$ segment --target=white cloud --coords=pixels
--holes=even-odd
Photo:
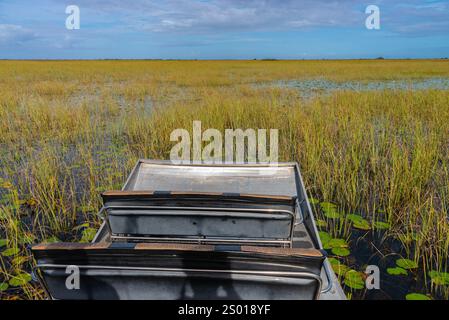
[[[178,23],[169,26],[165,31],[210,31],[245,30],[249,31],[268,30],[280,30],[290,28],[300,28],[314,26],[326,26],[347,25],[355,23],[357,19],[354,15],[353,0],[339,2],[331,1],[316,0],[294,1],[274,1],[270,0],[260,1],[241,1],[237,0],[223,1],[214,0],[207,2],[174,0],[165,2],[165,6],[159,7],[159,11],[151,23],[153,27],[164,31],[164,21],[169,19]]]
[[[230,31],[244,32],[261,31],[293,31],[316,27],[348,27],[365,29],[365,8],[370,4],[376,4],[381,8],[381,14],[382,28],[396,34],[418,35],[449,31],[445,22],[449,21],[449,3],[444,0],[404,0],[398,1],[382,0],[229,0],[135,0],[126,2],[121,0],[77,0],[77,5],[90,15],[95,17],[96,21],[116,21],[118,26],[133,30],[140,31],[179,33],[207,33],[212,34]],[[59,5],[60,0],[50,0],[54,3]]]
[[[428,2],[417,0],[406,3],[397,3],[391,8],[391,12],[386,20],[391,27],[391,29],[397,33],[409,36],[434,35],[437,33],[442,33],[447,34],[449,31],[449,3],[440,1]]]
[[[37,35],[33,31],[23,27],[19,25],[9,24],[0,24],[0,43],[21,43],[35,39]]]
[[[363,13],[355,6],[361,0],[301,0],[212,0],[208,1],[194,0],[137,0],[127,3],[115,0],[78,0],[81,10],[85,8],[91,11],[100,11],[104,14],[117,17],[129,26],[134,28],[160,32],[210,32],[236,31],[281,30],[314,26],[347,26],[359,23],[363,26]]]

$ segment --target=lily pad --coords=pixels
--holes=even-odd
[[[15,247],[13,248],[9,248],[5,250],[1,253],[3,256],[8,257],[18,254],[20,252],[19,248]]]
[[[433,300],[428,296],[423,294],[417,293],[411,293],[406,295],[406,300]]]
[[[414,269],[418,268],[418,264],[414,261],[409,259],[398,259],[396,262],[397,266],[401,267],[402,268],[407,270]]]
[[[314,198],[309,198],[309,203],[313,205],[316,205],[320,203],[318,199]]]
[[[449,273],[443,272],[442,272],[434,271],[434,270],[429,272],[429,275],[431,279],[432,283],[433,283],[436,285],[449,285]]]
[[[374,225],[375,229],[380,230],[386,230],[391,228],[390,224],[386,222],[381,221],[378,221],[374,222]]]
[[[364,289],[365,287],[365,282],[363,276],[363,274],[355,270],[348,270],[350,271],[346,272],[344,280],[344,284],[349,287],[356,290]]]
[[[353,227],[363,230],[369,230],[371,229],[371,225],[370,224],[366,219],[359,215],[353,214],[348,214],[346,217],[346,219],[352,222]]]
[[[92,241],[96,234],[97,230],[93,228],[85,228],[82,233],[82,237],[80,242],[88,242]]]
[[[364,220],[366,221],[359,222],[355,222],[353,223],[353,227],[357,229],[364,230],[366,231],[371,229],[371,226],[368,221]]]
[[[341,218],[342,215],[339,211],[338,213],[337,207],[335,204],[327,202],[324,202],[320,204],[320,206],[326,217],[332,219],[336,219]]]
[[[31,275],[27,273],[23,273],[14,277],[9,280],[9,285],[15,287],[22,286],[31,281],[32,279]]]
[[[345,257],[350,255],[350,250],[347,248],[332,248],[332,252],[333,254],[341,257]]]
[[[350,270],[351,269],[347,266],[341,263],[341,262],[334,258],[329,258],[329,261],[335,273],[341,276],[344,276],[346,272]]]
[[[330,247],[333,248],[344,248],[348,247],[346,240],[337,238],[332,238],[334,239],[330,239],[329,244]]]
[[[403,275],[407,276],[408,274],[407,270],[404,269],[400,267],[397,267],[393,268],[387,268],[387,273],[391,275]]]
[[[328,249],[330,249],[329,245],[329,241],[332,239],[329,233],[322,231],[320,231],[319,234],[323,247],[323,248]]]
[[[342,217],[342,213],[339,212],[335,209],[330,209],[328,210],[323,210],[326,217],[330,219],[338,219]]]
[[[5,282],[1,282],[0,285],[0,292],[5,291],[9,288],[9,284]]]
[[[346,214],[346,219],[350,221],[355,223],[357,222],[361,222],[366,221],[362,216],[355,214],[348,214],[347,216]]]
[[[5,239],[0,239],[0,248],[6,246],[7,244],[7,240]]]

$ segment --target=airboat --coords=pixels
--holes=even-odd
[[[299,168],[296,163],[227,165],[189,164],[175,165],[169,161],[139,160],[121,190],[103,192],[103,206],[99,213],[104,220],[92,243],[61,243],[39,244],[31,248],[37,263],[34,273],[41,283],[50,299],[96,299],[169,300],[173,299],[292,300],[345,300],[345,295],[322,247]]]

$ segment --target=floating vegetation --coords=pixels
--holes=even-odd
[[[340,256],[342,257],[347,256],[350,254],[350,250],[348,249],[348,245],[345,239],[332,238],[328,233],[324,232],[319,232],[320,236],[323,246],[324,249],[329,250],[335,255]]]
[[[13,256],[19,253],[20,251],[20,249],[16,247],[12,248],[9,248],[1,252],[1,253],[4,257],[8,257]]]
[[[337,205],[333,203],[327,202],[322,202],[321,201],[320,206],[323,211],[334,210],[336,210],[337,209]]]
[[[325,216],[330,219],[338,219],[342,217],[342,213],[341,213],[336,210],[335,210],[331,209],[333,210],[324,211]]]
[[[402,275],[407,276],[408,274],[407,270],[403,268],[399,267],[396,267],[392,268],[387,268],[387,273],[391,275]]]
[[[349,267],[341,263],[338,259],[332,257],[328,259],[335,273],[339,275],[340,276],[344,276],[350,269]]]
[[[418,264],[414,261],[409,259],[398,259],[396,262],[397,266],[399,267],[407,270],[414,269],[418,268]]]
[[[440,272],[433,270],[429,272],[429,275],[433,284],[441,286],[449,285],[449,273],[444,272]]]
[[[320,205],[321,208],[325,216],[330,219],[338,219],[342,217],[342,213],[339,212],[336,205],[332,203],[328,202],[322,202]]]
[[[318,205],[320,202],[318,199],[314,198],[309,198],[309,203],[313,205]]]
[[[347,214],[346,217],[346,219],[354,223],[355,222],[360,222],[367,221],[364,218],[359,215],[353,214]]]
[[[90,228],[85,228],[82,233],[82,237],[80,241],[81,242],[91,242],[94,238],[96,234],[97,230],[89,227]]]
[[[347,248],[348,246],[346,240],[337,238],[334,238],[330,239],[328,244],[330,248]]]
[[[0,248],[6,246],[7,244],[7,240],[5,239],[0,239]]]
[[[23,286],[32,280],[32,278],[30,274],[28,273],[22,273],[20,274],[15,276],[9,280],[9,285],[13,287],[16,287]]]
[[[335,247],[337,248],[332,248],[332,252],[333,254],[341,257],[345,257],[350,255],[350,250],[347,248],[339,247]]]
[[[390,224],[386,222],[380,221],[375,221],[374,224],[374,228],[378,230],[387,230],[391,228]]]
[[[354,228],[366,231],[370,230],[371,228],[370,224],[366,221],[367,222],[362,222],[358,223],[360,222],[353,223],[353,226]]]
[[[0,292],[5,291],[9,288],[9,284],[5,282],[0,282]]]
[[[371,228],[371,226],[369,222],[361,216],[360,215],[352,214],[348,214],[347,216],[346,214],[346,219],[352,222],[352,226],[357,229],[364,230],[370,230]]]
[[[417,293],[410,293],[406,295],[406,300],[433,300],[428,296],[423,294]]]
[[[330,247],[328,245],[329,243],[329,242],[332,238],[330,234],[324,231],[320,231],[319,234],[322,244],[325,249]]]
[[[345,285],[352,289],[358,290],[366,288],[365,287],[365,285],[364,274],[355,270],[350,270],[345,273],[345,274],[343,282]]]

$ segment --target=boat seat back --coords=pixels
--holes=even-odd
[[[274,245],[291,245],[292,232],[295,220],[295,211],[296,199],[292,197],[238,194],[178,192],[126,191],[110,191],[103,194],[104,207],[107,214],[107,219],[113,238],[117,236],[139,239],[146,238],[150,240],[161,239],[176,241],[195,241],[199,240],[205,243],[223,242],[264,243]]]

